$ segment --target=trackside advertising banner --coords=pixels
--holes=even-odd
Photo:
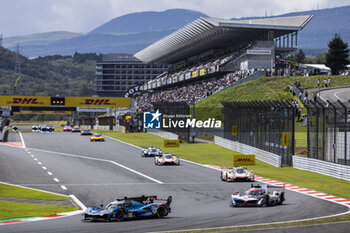
[[[65,97],[65,106],[68,107],[130,107],[130,98],[124,97]]]
[[[36,106],[40,107],[47,106],[51,106],[51,97],[45,96],[0,96],[0,106]]]

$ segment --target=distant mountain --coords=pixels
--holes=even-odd
[[[71,55],[76,52],[85,53],[89,52],[96,53],[112,53],[117,52],[134,53],[144,48],[174,31],[200,17],[206,15],[202,13],[194,11],[181,9],[174,9],[161,12],[147,12],[133,13],[118,17],[94,29],[88,33],[83,35],[78,33],[60,32],[51,32],[23,37],[9,38],[5,38],[4,42],[4,46],[12,50],[16,49],[15,45],[19,42],[22,54],[29,57],[52,55],[56,54],[65,55]],[[336,8],[290,13],[272,17],[303,15],[314,15],[314,17],[304,29],[299,33],[298,42],[299,48],[303,49],[307,55],[315,55],[321,52],[327,52],[327,43],[331,40],[335,33],[339,33],[345,42],[350,43],[350,6]],[[256,18],[265,18],[263,17],[253,17]]]
[[[173,29],[169,31],[157,31],[138,33],[121,35],[103,34],[95,34],[93,33],[69,39],[60,40],[46,45],[29,45],[21,46],[20,50],[23,55],[31,57],[52,55],[54,54],[67,55],[71,55],[76,52],[83,53],[115,53],[120,52],[133,54],[174,31]],[[14,51],[16,47],[9,48]]]
[[[52,35],[52,38],[32,40],[28,43],[26,37],[17,37],[16,41],[12,40],[12,44],[8,43],[4,43],[4,47],[8,48],[15,51],[17,42],[20,42],[20,49],[22,54],[29,57],[52,55],[56,54],[65,55],[73,55],[75,52],[86,53],[90,52],[95,53],[112,53],[117,52],[134,53],[148,46],[156,41],[202,16],[206,16],[205,14],[195,11],[180,9],[174,9],[161,12],[144,12],[128,14],[114,19],[98,27],[86,34],[69,37],[56,40],[55,32],[45,34]]]
[[[328,48],[328,42],[333,38],[335,33],[340,33],[342,39],[350,45],[350,6],[343,6],[345,7],[332,8],[319,10],[315,10],[299,12],[295,12],[271,17],[266,18],[282,17],[304,15],[313,15],[314,17],[303,30],[299,32],[298,37],[298,42],[299,48],[303,49],[307,55],[316,55],[322,52],[327,52]],[[253,17],[256,18],[265,18],[267,17]],[[239,18],[242,19],[250,19],[248,18]]]
[[[173,9],[160,12],[141,12],[129,14],[116,18],[94,29],[89,33],[112,34],[120,34],[135,33],[157,31],[171,30],[175,30],[187,24],[200,17],[208,16],[200,12],[188,10],[180,9]]]
[[[29,35],[23,36],[5,37],[3,40],[3,46],[8,48],[9,47],[15,47],[18,42],[21,46],[28,45],[46,45],[50,43],[64,39],[74,38],[75,37],[83,35],[83,33],[78,33],[62,31],[56,31],[52,32],[40,33]]]

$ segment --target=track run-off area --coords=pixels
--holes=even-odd
[[[314,218],[344,213],[349,210],[348,206],[328,201],[298,192],[287,190],[285,204],[278,206],[264,207],[234,208],[230,207],[230,195],[236,191],[244,192],[250,188],[251,182],[228,183],[220,181],[220,171],[186,161],[182,161],[180,166],[155,166],[152,158],[143,158],[140,154],[140,148],[106,137],[106,142],[90,142],[89,137],[73,133],[56,132],[54,133],[22,133],[22,147],[0,145],[0,181],[4,182],[66,195],[73,195],[85,206],[107,204],[115,199],[127,196],[156,195],[160,198],[166,198],[171,195],[174,199],[171,205],[172,211],[167,217],[160,219],[147,219],[118,222],[85,222],[81,220],[81,215],[77,215],[35,222],[5,225],[0,226],[0,232],[145,232],[168,231],[270,223]]]

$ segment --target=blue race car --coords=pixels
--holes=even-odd
[[[108,204],[104,210],[103,205],[101,207],[95,206],[87,208],[83,214],[83,220],[90,221],[115,221],[119,222],[125,219],[130,219],[148,217],[156,217],[161,218],[168,215],[171,211],[170,205],[173,197],[169,196],[165,203],[154,203],[155,200],[162,200],[157,198],[157,196],[140,196],[142,197],[137,197],[118,199]]]

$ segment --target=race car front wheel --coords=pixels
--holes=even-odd
[[[119,209],[117,210],[115,216],[116,214],[116,221],[118,221],[118,222],[123,220],[124,218],[124,210],[123,209]]]

